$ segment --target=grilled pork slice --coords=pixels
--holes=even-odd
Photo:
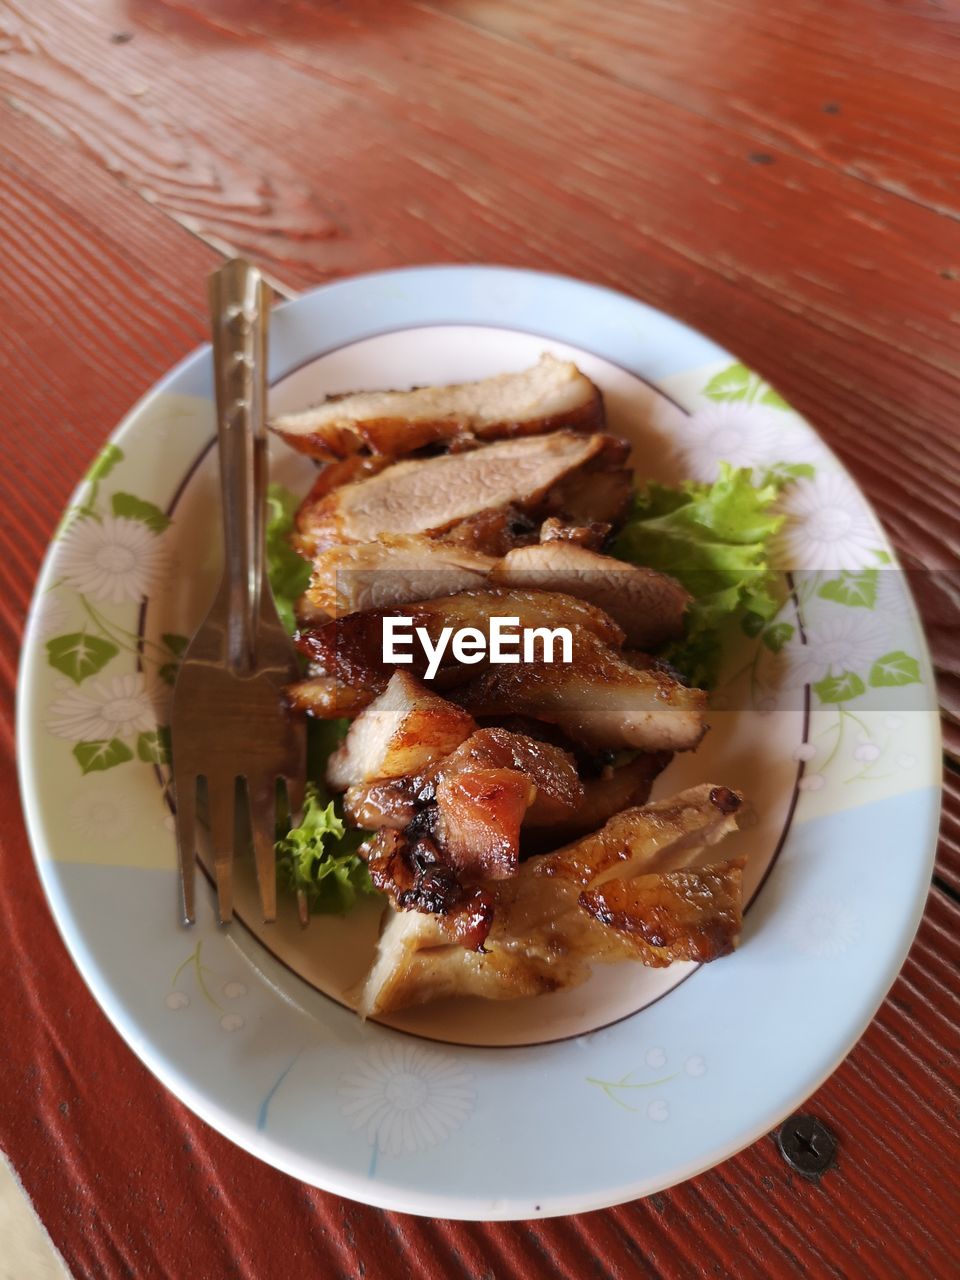
[[[663,871],[686,865],[690,850],[714,845],[737,827],[737,814],[742,805],[742,796],[726,787],[703,784],[683,791],[671,797],[615,814],[602,828],[536,862],[536,874],[563,879],[581,888],[592,887],[608,880],[648,870]]]
[[[569,540],[553,540],[512,550],[490,570],[489,578],[496,585],[530,587],[563,592],[591,602],[603,609],[623,627],[629,644],[641,649],[655,650],[683,634],[683,615],[691,597],[676,580],[652,569],[634,566],[588,549]]]
[[[340,487],[375,476],[389,465],[389,459],[356,455],[340,461],[330,463],[321,469],[310,490],[298,509],[295,517],[291,543],[296,551],[308,560],[312,558],[316,549],[310,526],[311,512]]]
[[[396,610],[355,613],[301,633],[298,644],[320,674],[349,686],[356,701],[369,700],[385,687],[391,671],[383,659],[383,620],[386,615],[412,617],[414,627],[424,626],[434,643],[444,627],[485,629],[491,616],[518,617],[520,628],[568,628],[572,642],[572,662],[546,661],[462,667],[448,652],[435,680],[448,696],[476,718],[524,715],[559,726],[572,740],[592,746],[656,751],[692,749],[704,734],[705,693],[685,687],[669,673],[655,668],[638,668],[618,654],[624,633],[603,611],[586,602],[561,593],[512,589],[464,592]],[[340,715],[344,699],[331,696],[314,700],[313,715]],[[414,647],[412,671],[419,676],[426,670],[425,656]]]
[[[472,383],[418,388],[410,391],[361,392],[331,397],[304,412],[281,416],[270,425],[292,447],[321,460],[343,458],[362,452],[396,458],[440,441],[457,447],[471,441],[541,434],[563,426],[595,431],[604,424],[604,409],[600,391],[575,365],[544,352],[537,365],[518,373],[506,373]]]
[[[383,535],[378,541],[331,547],[315,556],[310,585],[298,606],[299,620],[314,622],[355,612],[434,598],[485,585],[487,575],[497,562],[494,558],[466,548],[416,535],[396,536]]]
[[[629,880],[617,880],[579,894],[579,903],[590,915],[622,936],[636,951],[637,958],[650,967],[664,967],[677,960],[707,962],[730,953],[738,943],[742,926],[742,871],[746,860],[741,857],[712,866],[639,876]]]
[[[464,880],[504,878],[515,874],[518,866],[520,829],[528,814],[541,824],[571,818],[584,795],[572,756],[556,747],[503,729],[489,728],[474,733],[438,765],[433,788],[437,810],[431,833],[446,859]]]
[[[580,957],[569,955],[559,943],[553,956],[545,957],[536,950],[485,944],[485,951],[478,952],[450,942],[437,918],[417,912],[386,909],[376,960],[359,994],[358,1012],[363,1018],[387,1014],[442,998],[470,995],[485,999],[500,1000],[537,995],[580,984],[589,974],[589,967]]]
[[[339,790],[375,779],[388,779],[421,774],[431,765],[452,753],[477,727],[467,713],[432,692],[407,672],[398,670],[392,676],[383,692],[357,716],[351,725],[344,742],[329,758],[326,777],[330,786]]]
[[[722,813],[723,832],[716,827],[709,792],[733,794],[722,787],[695,788],[655,807],[648,825],[669,829],[656,850],[633,860],[632,869],[648,873],[625,881],[602,881],[606,868],[580,882],[543,870],[561,856],[556,854],[523,862],[516,877],[485,887],[492,899],[492,920],[481,953],[450,943],[451,928],[441,915],[386,908],[377,957],[360,995],[359,1010],[363,1016],[383,1014],[443,997],[472,995],[500,1001],[567,988],[585,981],[593,965],[631,959],[658,966],[672,958],[714,958],[735,946],[740,930],[739,900],[741,859],[678,879],[678,870],[649,874],[649,867],[663,861],[676,868],[692,866],[709,846],[737,824],[732,813]],[[703,840],[696,842],[690,823],[669,819],[691,807],[701,811]],[[601,919],[604,903],[614,903],[624,913]]]
[[[689,750],[697,746],[706,730],[704,719],[707,695],[701,690],[687,688],[670,674],[655,668],[638,670],[595,636],[575,633],[573,663],[526,663],[521,666],[495,665],[449,690],[449,696],[477,719],[522,714],[558,725],[571,740],[602,748],[630,748],[648,752]]]
[[[469,452],[399,462],[366,479],[338,487],[316,501],[308,499],[298,514],[297,523],[301,547],[315,552],[343,542],[372,542],[384,534],[439,533],[486,510],[514,506],[547,514],[560,512],[574,498],[558,483],[573,473],[585,473],[588,467],[603,474],[630,475],[622,465],[627,450],[623,442],[602,434],[584,435],[561,429],[549,435],[501,441]],[[597,519],[608,518],[598,511]]]
[[[536,806],[527,814],[525,824],[532,832],[543,828],[551,843],[545,846],[541,843],[538,851],[556,848],[582,834],[595,831],[622,810],[647,804],[654,780],[673,758],[671,753],[642,753],[619,767],[606,769],[600,776],[581,779],[583,798],[572,814],[564,815],[543,812]]]
[[[562,514],[567,524],[582,527],[602,522],[618,527],[627,515],[632,497],[634,480],[630,470],[617,464],[617,457],[611,447],[606,456],[557,482],[541,500],[540,509],[545,512]],[[620,462],[625,458],[628,450],[623,450],[620,456]]]
[[[523,847],[532,852],[551,848],[610,816],[608,811],[584,828],[580,815],[591,807],[583,800],[592,784],[580,783],[572,754],[539,738],[510,732],[508,751],[478,753],[476,747],[485,737],[476,735],[463,746],[473,745],[467,758],[475,775],[477,769],[514,769],[533,780],[537,792],[531,796],[525,786],[522,792],[529,802],[520,823],[528,834]],[[440,799],[448,811],[448,823],[463,829],[463,821],[449,805],[462,794],[452,783],[447,761],[421,775],[377,780],[349,786],[344,794],[343,809],[351,825],[370,830],[382,827],[401,830],[417,824],[434,835],[440,833]],[[631,788],[630,803],[639,803],[649,793],[650,779]],[[444,790],[438,794],[437,775],[447,774]],[[481,812],[480,823],[487,824],[486,816]],[[495,740],[502,730],[491,730]]]
[[[297,644],[318,673],[336,677],[360,690],[379,692],[390,678],[391,670],[383,660],[383,624],[386,617],[409,617],[413,628],[424,627],[434,644],[446,626],[455,631],[472,626],[486,633],[491,617],[517,617],[521,628],[569,628],[573,636],[591,635],[611,646],[621,646],[624,632],[605,613],[591,604],[563,594],[529,590],[495,588],[483,590],[469,590],[407,606],[354,613],[302,631]],[[426,667],[424,654],[414,645],[412,670],[417,673]],[[444,666],[456,663],[448,649],[444,655]],[[466,675],[478,669],[473,666],[460,669]]]

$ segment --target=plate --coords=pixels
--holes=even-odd
[[[782,613],[759,634],[732,636],[703,747],[674,761],[658,782],[658,795],[708,779],[747,791],[755,819],[724,847],[746,854],[749,906],[740,950],[712,966],[608,966],[577,990],[494,1006],[470,999],[408,1012],[383,1025],[358,1021],[348,994],[369,960],[378,918],[374,908],[297,927],[291,907],[275,926],[257,926],[250,880],[240,875],[238,920],[220,929],[206,888],[192,929],[178,925],[175,846],[166,785],[164,726],[178,654],[211,599],[221,557],[209,349],[196,352],[155,387],[118,428],[75,493],[38,581],[24,644],[19,709],[21,787],[38,868],[61,933],[92,991],[129,1045],[181,1100],[242,1147],[308,1183],[385,1208],[440,1217],[502,1220],[578,1212],[641,1197],[703,1171],[772,1129],[828,1076],[860,1036],[895,978],[920,920],[931,872],[939,810],[940,736],[932,673],[919,621],[888,541],[861,493],[812,429],[761,378],[702,336],[626,296],[563,277],[499,268],[433,267],[387,272],[328,285],[277,308],[271,325],[272,410],[300,409],[330,391],[463,380],[527,366],[545,349],[574,359],[604,390],[611,430],[630,439],[644,479],[713,479],[719,463],[794,470],[778,501],[786,519],[776,547],[784,584]],[[312,464],[273,441],[272,478],[305,490]]]

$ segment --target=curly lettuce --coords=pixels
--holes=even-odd
[[[286,630],[292,634],[296,629],[294,604],[307,588],[311,571],[310,564],[295,551],[290,540],[294,525],[294,519],[300,500],[294,493],[277,484],[271,484],[268,489],[265,546],[268,575],[278,614]]]
[[[712,483],[687,482],[677,487],[651,483],[635,495],[629,519],[615,541],[611,553],[621,559],[669,573],[685,586],[693,598],[686,615],[685,635],[661,654],[693,684],[707,689],[717,681],[723,650],[723,635],[731,620],[738,619],[745,630],[755,635],[778,610],[780,578],[770,568],[770,543],[784,521],[772,508],[784,484],[810,469],[780,465],[756,479],[752,470],[721,463],[718,478]]]
[[[301,822],[278,840],[276,845],[278,880],[281,886],[304,896],[310,911],[324,913],[343,913],[353,907],[359,898],[376,893],[365,862],[356,851],[368,833],[347,829],[334,801],[324,802],[320,787],[310,782],[307,787]]]

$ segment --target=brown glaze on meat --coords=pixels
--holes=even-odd
[[[541,820],[570,818],[584,794],[572,758],[555,747],[493,727],[473,734],[435,770],[433,792],[437,814],[433,832],[446,858],[467,878],[502,879],[516,873],[519,857],[520,828],[536,812]]]
[[[428,837],[421,836],[412,840],[397,831],[381,831],[370,844],[368,867],[373,884],[389,898],[398,912],[416,912],[430,916],[435,922],[443,943],[481,951],[494,919],[494,893],[478,884],[465,885],[458,871],[443,860],[435,843]]]
[[[608,878],[650,870],[666,870],[684,864],[688,849],[713,845],[737,826],[736,814],[741,798],[729,789],[706,784],[688,789],[668,798],[617,813],[600,829],[540,860],[536,868],[537,874],[558,877],[582,887],[594,885]]]
[[[467,713],[439,696],[406,671],[396,669],[381,694],[354,719],[343,743],[329,758],[326,775],[327,783],[337,791],[373,780],[393,779],[421,774],[431,765],[447,756],[475,730],[475,722]]]
[[[624,936],[640,961],[648,966],[663,967],[677,961],[709,962],[731,952],[738,943],[742,926],[742,872],[746,859],[739,857],[722,863],[696,869],[638,876],[628,880],[615,880],[581,893],[578,902],[596,920]]]

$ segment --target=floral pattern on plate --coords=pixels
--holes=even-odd
[[[47,726],[52,735],[74,742],[73,755],[83,774],[103,772],[135,760],[151,764],[165,763],[169,756],[168,731],[161,718],[165,701],[164,686],[171,686],[188,639],[180,635],[163,635],[161,647],[144,641],[113,614],[114,609],[144,600],[161,586],[171,564],[166,534],[171,521],[157,505],[122,490],[113,490],[106,506],[102,486],[124,460],[122,449],[111,443],[104,448],[87,475],[80,501],[68,510],[60,529],[59,580],[44,600],[40,617],[48,663],[76,686],[61,693],[48,707]],[[136,657],[136,671],[96,678],[123,653]],[[77,629],[60,632],[71,617],[79,617]]]
[[[447,1140],[465,1121],[475,1105],[476,1092],[472,1075],[453,1057],[407,1042],[386,1042],[372,1047],[341,1080],[339,1091],[342,1112],[355,1129],[363,1129],[372,1148],[371,1174],[375,1165],[377,1152],[397,1156],[431,1148]]]

